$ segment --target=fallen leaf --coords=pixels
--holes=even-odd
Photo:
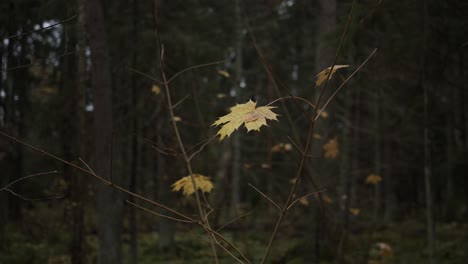
[[[230,113],[224,116],[220,117],[217,121],[212,124],[212,126],[217,126],[222,125],[221,129],[217,133],[220,137],[220,141],[229,136],[243,124],[246,128],[248,132],[253,130],[259,131],[261,126],[267,125],[266,120],[268,119],[273,120],[277,120],[277,114],[271,111],[274,107],[268,106],[264,106],[256,108],[256,103],[250,100],[246,103],[242,104],[238,104],[235,106],[230,108]]]
[[[182,189],[184,195],[190,195],[194,193],[195,189],[191,178],[190,175],[182,178],[177,181],[171,186],[173,191],[177,192],[178,191]],[[197,190],[201,190],[203,192],[212,192],[210,191],[214,188],[214,184],[211,181],[209,177],[201,175],[202,174],[193,174],[193,176]]]
[[[332,67],[329,67],[323,70],[319,73],[317,75],[316,86],[320,86],[327,78],[329,74],[330,74],[330,79],[331,79],[333,75],[338,69],[343,68],[349,67],[349,65],[334,65],[331,75],[330,72],[331,68]]]
[[[324,157],[328,159],[334,159],[338,156],[339,152],[339,147],[338,143],[337,138],[332,138],[334,139],[330,139],[323,147],[323,148],[325,152]]]

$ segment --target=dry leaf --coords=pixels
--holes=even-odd
[[[321,194],[320,196],[322,201],[323,201],[328,204],[333,204],[333,200],[326,194]],[[319,194],[315,194],[314,196],[320,201],[319,196]]]
[[[317,74],[316,86],[320,86],[327,78],[330,73],[331,67],[328,67]],[[330,78],[331,79],[333,75],[336,71],[337,70],[341,68],[349,67],[349,65],[334,65],[333,69],[331,73]]]
[[[316,139],[322,139],[322,136],[319,134],[313,134],[313,137]]]
[[[339,152],[339,147],[338,143],[337,138],[332,138],[334,139],[330,139],[323,147],[323,148],[325,152],[324,157],[328,159],[333,159],[337,157]]]
[[[325,119],[328,118],[329,115],[328,112],[324,111],[321,111],[320,116]]]
[[[298,199],[299,203],[305,206],[309,205],[309,201],[308,201],[307,197],[302,197]]]
[[[182,189],[184,195],[190,195],[194,193],[195,189],[190,176],[191,175],[184,177],[177,181],[172,185],[172,190],[176,192]],[[202,174],[193,174],[193,176],[197,189],[202,191],[205,192],[212,192],[210,191],[214,188],[214,184],[211,181],[209,177],[201,175]]]
[[[375,185],[382,181],[382,177],[379,175],[373,174],[371,174],[367,176],[366,181],[365,179],[366,184],[370,184]]]
[[[222,125],[221,129],[217,133],[220,137],[220,141],[229,136],[243,124],[244,124],[248,131],[255,130],[259,131],[261,126],[267,125],[266,120],[268,119],[273,120],[277,120],[277,114],[276,114],[270,110],[275,107],[268,106],[264,106],[256,108],[256,103],[250,100],[246,103],[242,104],[238,104],[235,106],[230,108],[230,113],[224,116],[220,117],[217,121],[212,124],[212,126],[217,126]]]
[[[356,216],[360,214],[360,209],[358,208],[349,208],[349,211],[352,215]]]
[[[182,121],[182,118],[178,116],[174,116],[174,120],[175,122],[179,122]]]
[[[152,90],[150,91],[156,95],[160,94],[161,90],[159,86],[154,84],[153,83]]]
[[[222,99],[226,97],[226,94],[224,93],[219,93],[215,96],[219,99]]]
[[[226,78],[230,78],[230,75],[227,71],[223,70],[218,70],[218,74],[219,74],[225,77]]]

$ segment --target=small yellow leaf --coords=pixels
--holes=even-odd
[[[230,75],[227,71],[223,70],[218,70],[218,74],[219,74],[225,77],[226,78],[230,78]]]
[[[323,70],[319,73],[317,75],[316,86],[320,86],[327,78],[330,73],[330,75],[330,80],[336,71],[337,70],[341,68],[349,67],[349,65],[334,65],[331,75],[330,72],[331,68],[332,67],[329,67]]]
[[[323,147],[323,148],[325,152],[324,157],[328,159],[335,159],[338,155],[339,151],[339,147],[338,143],[337,138],[332,138],[334,139],[330,139]]]
[[[273,120],[277,120],[277,114],[271,111],[274,107],[268,106],[264,106],[256,108],[256,103],[250,100],[246,103],[242,104],[238,104],[235,106],[230,108],[230,113],[224,116],[220,117],[217,121],[212,124],[212,126],[217,126],[222,125],[221,129],[217,133],[220,137],[220,141],[229,136],[243,124],[247,129],[247,131],[255,130],[259,131],[261,126],[267,125],[266,120],[268,119]]]
[[[368,184],[375,185],[382,181],[382,177],[379,175],[373,174],[369,174],[371,175],[368,175],[365,181],[367,185]]]
[[[215,96],[219,99],[221,99],[226,97],[226,94],[224,93],[219,93]]]
[[[334,201],[326,194],[321,194],[320,196],[322,201],[323,201],[328,204],[333,204]],[[314,196],[320,201],[319,196],[319,194],[315,194]]]
[[[292,145],[288,143],[278,143],[271,148],[271,152],[277,153],[282,152],[288,152],[292,150]]]
[[[313,137],[316,139],[322,139],[322,136],[319,134],[313,134]]]
[[[178,116],[174,116],[174,120],[175,122],[179,122],[182,121],[182,118]]]
[[[321,117],[325,119],[328,118],[329,115],[328,112],[324,111],[323,110],[320,114]]]
[[[299,203],[305,206],[309,205],[309,199],[308,201],[307,197],[302,197],[298,199]]]
[[[195,189],[191,178],[190,175],[185,177],[184,177],[175,182],[172,186],[172,190],[176,192],[182,189],[184,195],[190,195],[194,193]],[[193,174],[193,177],[197,190],[201,190],[203,192],[212,192],[210,191],[214,188],[214,184],[211,181],[209,177],[201,175],[202,174]]]
[[[161,90],[159,86],[155,84],[153,84],[152,88],[152,92],[156,95],[160,94]]]
[[[360,209],[358,208],[349,208],[349,211],[352,215],[356,216],[360,214]]]

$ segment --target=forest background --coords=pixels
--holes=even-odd
[[[468,2],[461,0],[361,1],[313,0],[203,1],[101,0],[5,0],[0,2],[0,263],[214,263],[212,238],[200,227],[164,217],[173,213],[128,194],[133,192],[193,218],[208,214],[210,226],[236,245],[251,263],[456,263],[466,263],[468,243],[468,181],[466,175],[468,168]],[[234,106],[252,100],[260,107],[271,103],[279,121],[271,120],[258,131],[246,131],[243,126],[220,142],[214,122]],[[173,191],[173,183],[190,173],[186,165],[188,155],[192,171],[209,177],[215,188],[203,194],[205,213],[198,211],[195,196]],[[322,107],[331,98],[327,108],[318,112],[313,134],[306,134],[312,121],[304,113],[314,113],[312,105],[290,97],[298,96]],[[288,204],[291,187],[296,188],[291,199],[296,202],[287,212],[277,232],[273,232],[280,207]],[[317,74],[334,65],[350,65],[337,70],[325,84],[317,84]],[[219,247],[214,246],[219,263],[235,263],[235,259]],[[104,182],[49,155],[45,152],[99,175]],[[266,261],[265,254],[271,234],[275,238]],[[310,135],[312,144],[302,153]],[[297,170],[301,179],[296,189]],[[129,192],[117,190],[114,184]]]

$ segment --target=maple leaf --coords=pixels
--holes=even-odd
[[[319,73],[317,75],[316,86],[320,86],[327,78],[329,74],[330,74],[330,79],[331,79],[333,75],[338,69],[343,68],[349,67],[349,65],[334,65],[331,75],[330,72],[331,68],[332,67],[329,67],[323,70]]]
[[[330,139],[323,147],[323,148],[325,152],[324,157],[328,159],[333,159],[337,157],[339,152],[339,147],[338,143],[337,138],[332,138],[334,139]]]
[[[375,185],[382,181],[382,177],[379,175],[373,174],[369,174],[371,175],[368,175],[365,181],[368,185],[369,184]]]
[[[189,175],[182,178],[177,181],[171,186],[173,191],[177,192],[178,191],[182,189],[184,195],[190,195],[194,193],[195,189],[191,179],[190,175]],[[193,176],[197,189],[202,191],[205,192],[210,192],[214,188],[214,184],[212,182],[209,177],[201,175],[202,174],[193,174]]]
[[[256,103],[250,100],[246,103],[242,104],[238,104],[235,106],[230,108],[230,113],[224,116],[220,117],[217,121],[212,124],[212,126],[217,126],[222,125],[221,129],[217,133],[220,137],[220,141],[229,136],[243,124],[246,128],[248,132],[252,130],[259,131],[261,126],[267,125],[266,120],[268,119],[273,120],[277,120],[277,114],[276,114],[270,110],[275,107],[268,106],[264,106],[256,108]]]

